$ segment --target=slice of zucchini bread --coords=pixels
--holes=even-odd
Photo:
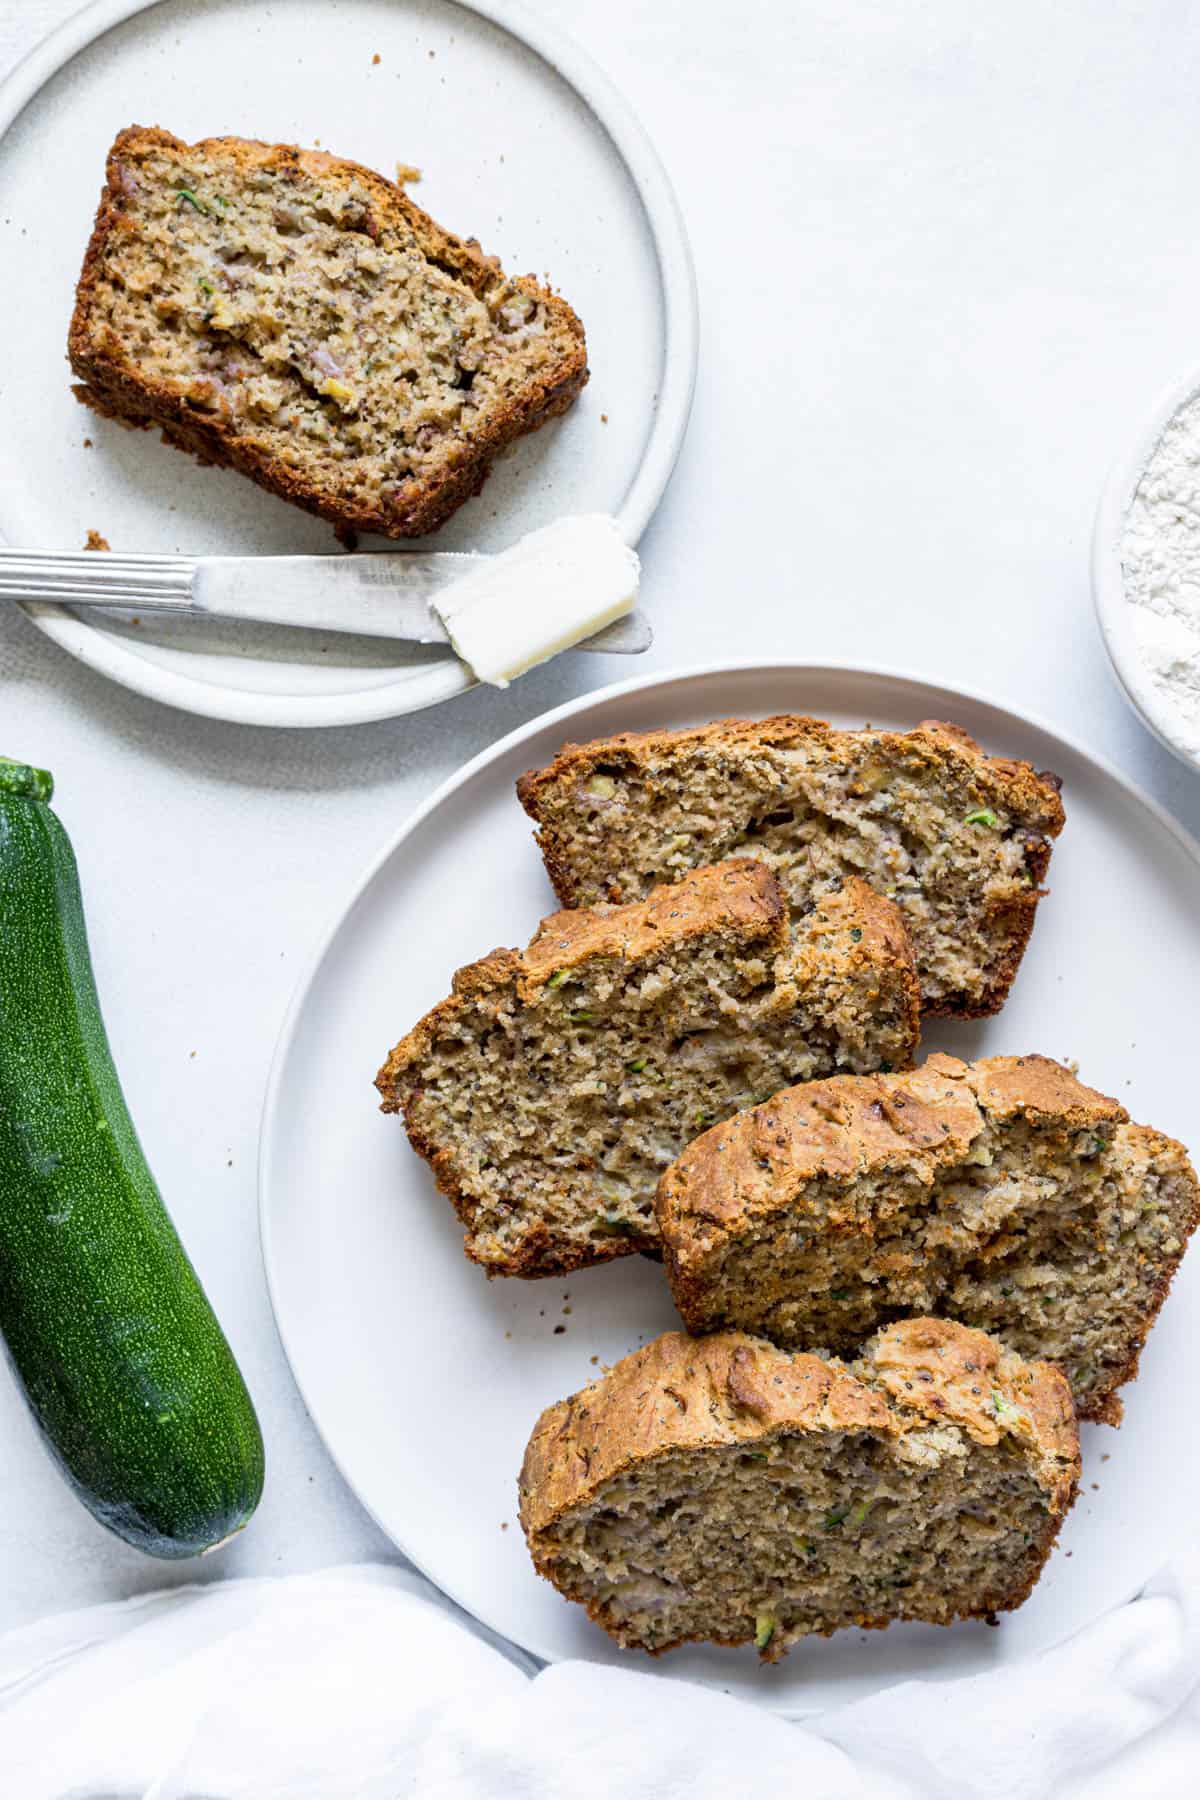
[[[910,1065],[917,1040],[917,993],[909,943],[896,909],[858,882],[829,897],[792,932],[779,886],[763,865],[740,859],[700,871],[627,907],[561,912],[545,920],[526,951],[499,950],[455,975],[453,995],[432,1010],[394,1049],[376,1078],[385,1111],[402,1113],[413,1147],[428,1160],[467,1229],[465,1251],[491,1274],[542,1276],[658,1246],[653,1197],[660,1173],[699,1130],[798,1078],[836,1070]]]
[[[693,729],[624,735],[579,746],[567,744],[550,765],[527,773],[518,784],[518,797],[538,826],[537,838],[554,888],[564,906],[631,900],[700,862],[751,854],[776,872],[793,907],[802,909],[855,874],[897,902],[913,937],[925,1012],[974,1018],[1001,1008],[1030,935],[1054,839],[1065,822],[1056,777],[988,755],[956,726],[927,721],[910,732],[841,731],[810,717],[775,717],[760,721],[728,720]]]
[[[511,278],[472,241],[452,236],[415,206],[400,187],[368,169],[321,152],[226,137],[186,144],[162,129],[133,126],[121,132],[109,152],[106,181],[78,287],[68,346],[80,400],[130,425],[162,427],[165,439],[206,461],[235,468],[272,492],[332,521],[343,532],[361,528],[399,538],[432,531],[482,486],[494,457],[509,442],[567,408],[588,377],[583,327],[569,305],[528,276]]]
[[[1014,1608],[1026,1598],[1041,1571],[1079,1482],[1078,1437],[1067,1383],[1051,1365],[1024,1362],[984,1334],[949,1321],[921,1319],[889,1325],[852,1364],[786,1353],[739,1331],[698,1339],[670,1332],[627,1357],[595,1383],[543,1412],[527,1448],[519,1482],[521,1520],[536,1569],[624,1646],[660,1652],[690,1640],[754,1644],[772,1662],[803,1636],[905,1620],[944,1624]]]
[[[1139,1353],[1200,1215],[1196,1177],[1181,1144],[1130,1121],[1122,1105],[1081,1084],[1066,1068],[1040,1056],[991,1058],[969,1064],[938,1054],[908,1074],[834,1077],[788,1090],[696,1140],[663,1176],[656,1203],[667,1271],[679,1311],[692,1332],[741,1327],[793,1349],[819,1347],[845,1354],[885,1321],[912,1314],[947,1315],[992,1333],[1015,1352],[1062,1366],[1082,1417],[1119,1423],[1118,1388],[1136,1376]]]

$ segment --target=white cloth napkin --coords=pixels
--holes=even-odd
[[[416,1575],[391,1567],[344,1569],[311,1576],[195,1587],[61,1616],[0,1638],[0,1792],[9,1800],[390,1800],[702,1800],[777,1794],[816,1800],[1077,1800],[1164,1800],[1200,1792],[1200,1553],[1167,1570],[1137,1599],[1043,1657],[984,1676],[942,1684],[909,1683],[798,1724],[775,1718],[743,1702],[660,1675],[573,1662],[540,1671],[473,1628]]]

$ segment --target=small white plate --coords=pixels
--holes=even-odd
[[[632,111],[586,56],[552,26],[511,0],[286,0],[249,8],[239,0],[97,0],[45,42],[0,88],[0,312],[4,389],[0,423],[0,538],[23,547],[80,548],[92,528],[120,549],[238,554],[319,553],[337,549],[331,528],[228,471],[202,468],[147,432],[129,432],[77,405],[64,358],[73,293],[103,179],[105,154],[117,130],[132,122],[161,124],[185,139],[225,133],[322,146],[390,174],[400,160],[424,169],[413,197],[447,228],[476,236],[513,271],[547,271],[586,324],[592,380],[574,407],[502,457],[482,491],[427,545],[490,551],[567,512],[612,512],[636,543],[673,469],[690,410],[698,339],[694,281],[684,228],[665,172]],[[134,690],[207,717],[269,725],[339,725],[393,716],[447,700],[472,684],[466,669],[447,653],[280,629],[230,633],[186,623],[101,624],[48,608],[29,608],[39,627],[74,655]]]
[[[1196,369],[1161,392],[1129,447],[1112,468],[1098,507],[1092,539],[1092,582],[1094,603],[1102,638],[1119,686],[1147,729],[1184,764],[1195,771],[1200,763],[1178,740],[1173,712],[1140,658],[1137,644],[1135,610],[1126,597],[1121,558],[1121,545],[1127,515],[1146,467],[1171,419],[1184,405],[1200,396],[1200,369]]]
[[[567,740],[734,715],[808,711],[844,724],[906,728],[929,716],[960,722],[989,749],[1060,773],[1069,822],[1052,859],[1051,887],[1010,1002],[999,1019],[930,1031],[925,1045],[965,1054],[1034,1051],[1080,1061],[1082,1076],[1185,1142],[1196,1128],[1194,1021],[1200,989],[1200,851],[1158,808],[1080,746],[981,699],[884,672],[797,666],[730,667],[640,681],[571,703],[507,737],[449,780],[401,831],[357,885],[292,1004],[274,1064],[265,1108],[260,1165],[261,1228],[268,1282],[284,1346],[311,1415],[346,1479],[384,1530],[447,1593],[490,1626],[545,1660],[579,1657],[711,1683],[793,1713],[826,1706],[902,1679],[976,1673],[1047,1647],[1133,1593],[1192,1528],[1190,1507],[1172,1502],[1200,1486],[1200,1434],[1179,1426],[1179,1397],[1196,1385],[1200,1257],[1193,1252],[1148,1346],[1123,1429],[1085,1428],[1085,1486],[1049,1568],[1029,1602],[999,1626],[905,1627],[802,1644],[777,1667],[761,1667],[752,1651],[687,1647],[658,1661],[622,1651],[532,1571],[516,1519],[516,1477],[528,1435],[542,1407],[582,1387],[598,1370],[677,1321],[660,1266],[634,1257],[558,1281],[489,1281],[461,1253],[461,1230],[395,1118],[379,1115],[371,1079],[391,1044],[448,990],[452,970],[499,944],[523,945],[553,899],[512,784]]]

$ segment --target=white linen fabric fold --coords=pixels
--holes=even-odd
[[[291,1578],[213,1584],[67,1614],[0,1638],[0,1792],[17,1800],[395,1800],[410,1793],[426,1800],[720,1800],[770,1791],[815,1800],[1130,1800],[1195,1794],[1200,1766],[1200,1554],[1192,1553],[1162,1573],[1140,1597],[1042,1657],[980,1677],[942,1684],[908,1683],[798,1723],[631,1663],[628,1671],[574,1661],[543,1670],[471,1625],[418,1576],[398,1567],[361,1567]]]

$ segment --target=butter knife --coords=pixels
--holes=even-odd
[[[354,553],[313,556],[199,557],[102,551],[31,551],[0,546],[0,600],[249,622],[430,644],[449,643],[447,630],[429,605],[430,598],[485,561],[481,555],[453,552]],[[637,608],[573,647],[583,651],[636,655],[649,648],[653,636],[645,615]]]

